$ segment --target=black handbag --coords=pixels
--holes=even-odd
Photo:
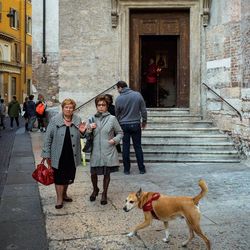
[[[82,150],[83,152],[87,153],[91,153],[91,152],[93,148],[93,141],[94,137],[93,132],[90,133],[86,135],[86,140],[85,145]]]

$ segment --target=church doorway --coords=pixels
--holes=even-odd
[[[141,36],[141,73],[140,77],[141,81],[141,92],[145,100],[147,107],[176,107],[177,105],[176,101],[177,89],[177,74],[178,70],[177,59],[177,45],[179,40],[179,36]]]
[[[190,31],[189,22],[189,10],[131,10],[130,17],[130,70],[129,74],[130,78],[130,87],[135,90],[140,91],[146,100],[147,107],[189,107],[190,78],[189,57]],[[151,75],[152,71],[156,71],[156,75]],[[153,65],[149,67],[150,60]]]

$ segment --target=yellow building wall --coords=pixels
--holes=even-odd
[[[2,18],[0,24],[0,32],[8,35],[14,38],[13,43],[18,43],[20,47],[20,65],[21,67],[20,74],[8,73],[4,72],[3,75],[4,94],[9,96],[4,96],[6,101],[10,101],[12,97],[10,94],[11,92],[10,88],[11,82],[11,77],[16,77],[16,93],[17,99],[21,102],[23,102],[25,97],[28,93],[27,88],[27,79],[32,79],[32,64],[27,64],[26,45],[32,46],[32,34],[26,34],[26,16],[32,17],[32,4],[27,0],[0,0],[0,3],[2,3],[2,10],[1,14]],[[10,12],[10,8],[14,9],[18,12],[19,16],[19,27],[18,29],[10,27],[10,18],[6,16]],[[7,85],[6,81],[9,82]],[[24,6],[26,2],[26,7]]]

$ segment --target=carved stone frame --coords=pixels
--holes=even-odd
[[[119,17],[119,25],[117,26],[119,34],[120,45],[119,49],[120,53],[119,70],[120,79],[122,79],[129,82],[129,53],[130,49],[129,44],[129,38],[130,32],[129,27],[130,13],[130,9],[190,9],[190,87],[189,108],[191,113],[196,114],[201,111],[201,102],[200,100],[201,96],[200,89],[200,85],[202,77],[201,75],[202,59],[201,44],[202,40],[202,32],[203,20],[202,22],[204,2],[210,3],[210,0],[185,0],[177,1],[172,0],[168,1],[156,0],[128,0],[117,0],[117,14]]]

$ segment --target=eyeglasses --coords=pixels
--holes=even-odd
[[[97,106],[108,106],[105,104],[97,104]]]

